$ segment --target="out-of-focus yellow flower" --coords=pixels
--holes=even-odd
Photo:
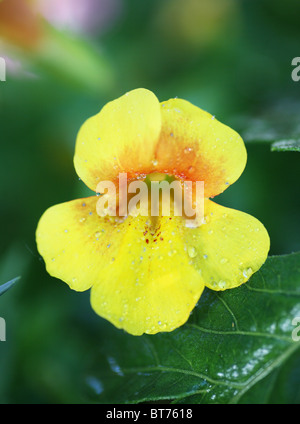
[[[228,37],[228,30],[232,32],[237,21],[238,11],[238,2],[235,0],[170,0],[164,2],[158,13],[156,21],[157,29],[162,37],[169,42],[176,44],[177,49],[190,47],[191,48],[204,48],[210,45],[221,37],[227,35]]]
[[[3,0],[0,3],[0,36],[15,44],[25,48],[30,48],[35,46],[41,37],[42,31],[39,19],[36,12],[32,7],[30,1],[22,0]]]
[[[264,227],[258,220],[247,214],[218,205],[209,199],[222,192],[239,178],[246,164],[246,150],[242,139],[236,132],[216,120],[213,116],[184,100],[172,99],[161,104],[153,93],[144,89],[137,89],[108,104],[82,126],[78,136],[74,160],[77,173],[87,186],[96,192],[99,181],[109,180],[117,184],[120,173],[127,173],[131,181],[159,174],[166,174],[180,181],[205,181],[204,223],[196,228],[189,227],[182,216],[135,217],[129,216],[123,220],[97,216],[96,212],[97,196],[72,201],[52,207],[45,212],[39,223],[36,234],[38,248],[46,263],[49,274],[65,281],[74,290],[83,291],[91,288],[91,303],[95,311],[118,327],[134,335],[153,334],[162,331],[171,331],[185,323],[200,297],[205,286],[215,290],[224,290],[236,287],[246,282],[265,262],[269,249],[269,237]]]

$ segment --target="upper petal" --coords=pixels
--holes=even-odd
[[[180,99],[172,99],[162,103],[162,130],[156,153],[156,157],[160,172],[166,172],[187,180],[204,182],[205,197],[213,197],[222,192],[239,178],[246,165],[247,155],[244,143],[240,136],[232,129],[216,120],[213,116],[188,102]]]
[[[195,254],[192,260],[195,267],[201,274],[206,286],[214,290],[223,290],[237,287],[246,282],[263,265],[267,258],[270,246],[270,241],[268,233],[262,223],[252,216],[242,212],[221,206],[215,203],[210,200],[206,200],[205,207],[206,223],[195,229],[186,228],[185,233],[185,241],[190,247],[195,249]]]
[[[160,105],[155,95],[146,89],[136,89],[105,105],[99,113],[86,121],[80,129],[77,140],[74,161],[76,170],[80,178],[95,192],[99,181],[114,181],[120,172],[125,172],[129,174],[128,179],[133,178],[141,173],[147,174],[153,167],[152,163],[161,128],[161,118]]]

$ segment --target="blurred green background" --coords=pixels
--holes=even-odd
[[[39,218],[49,206],[91,193],[76,176],[72,161],[76,135],[83,122],[98,111],[107,102],[134,88],[143,87],[152,90],[161,101],[176,96],[189,100],[240,132],[248,146],[248,165],[241,178],[215,201],[252,214],[263,222],[271,235],[271,255],[285,254],[300,250],[300,189],[299,152],[271,152],[269,140],[277,140],[278,122],[282,122],[281,138],[300,137],[300,84],[291,80],[292,59],[300,54],[299,0],[113,0],[41,0],[31,1],[29,12],[20,14],[20,4],[27,11],[26,0],[3,0],[0,4],[0,56],[6,58],[7,68],[6,82],[0,82],[0,170],[1,192],[0,215],[1,231],[0,254],[0,285],[21,274],[21,281],[0,299],[0,316],[5,318],[7,326],[7,342],[0,342],[0,403],[66,403],[87,402],[87,370],[92,352],[105,341],[104,330],[111,326],[93,313],[89,303],[89,293],[80,294],[73,292],[63,283],[49,276],[36,249],[35,231]]]

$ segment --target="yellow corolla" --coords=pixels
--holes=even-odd
[[[156,175],[166,174],[179,181],[204,181],[204,219],[202,225],[195,227],[187,225],[184,217],[174,215],[153,217],[128,215],[125,219],[98,216],[96,206],[99,198],[95,196],[76,200],[54,206],[46,211],[39,222],[36,234],[38,249],[45,261],[48,272],[53,276],[64,281],[75,291],[91,290],[91,304],[96,313],[133,335],[152,334],[162,331],[171,331],[185,323],[200,297],[205,287],[215,290],[234,288],[244,283],[260,268],[267,258],[270,243],[267,231],[257,219],[247,214],[218,205],[209,199],[219,194],[238,179],[245,167],[247,156],[243,140],[236,132],[216,120],[213,116],[184,100],[174,98],[161,104],[153,93],[145,89],[136,89],[109,103],[96,115],[85,122],[78,135],[74,160],[76,171],[85,184],[96,192],[100,181],[118,182],[120,173],[127,173],[129,181],[141,180]]]

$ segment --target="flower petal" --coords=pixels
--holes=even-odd
[[[184,244],[184,228],[181,217],[159,217],[154,225],[148,217],[129,217],[122,222],[116,222],[111,218],[101,218],[96,213],[97,196],[85,199],[81,199],[54,206],[47,210],[40,220],[37,231],[37,242],[39,251],[46,263],[47,270],[52,276],[62,279],[74,290],[83,291],[93,286],[91,294],[91,302],[96,313],[113,323],[116,327],[121,328],[132,334],[139,335],[145,332],[152,334],[162,331],[170,331],[185,323],[203,291],[204,283],[198,271],[192,266]]]
[[[144,333],[152,334],[171,331],[185,323],[200,297],[204,288],[204,284],[200,275],[191,264],[183,243],[183,233],[184,229],[181,218],[175,218],[161,217],[155,228],[150,227],[146,217],[138,217],[134,218],[128,217],[121,231],[121,238],[118,242],[119,248],[114,263],[109,263],[106,268],[102,269],[101,277],[93,287],[91,293],[91,305],[97,313],[111,322],[117,327],[121,328],[134,335],[140,335]]]
[[[101,181],[115,181],[120,172],[127,172],[129,180],[142,172],[146,173],[151,172],[153,158],[161,129],[161,118],[160,105],[155,95],[146,89],[136,89],[105,105],[99,113],[86,121],[80,130],[77,140],[74,160],[75,168],[79,176],[92,190],[96,191],[97,184]]]
[[[97,197],[92,197],[85,199],[80,199],[56,205],[50,208],[44,213],[39,222],[36,233],[36,239],[39,252],[44,259],[49,274],[64,281],[73,289],[79,291],[88,290],[99,276],[101,269],[107,259],[103,245],[108,243],[107,238],[98,243],[97,240],[107,228],[103,228],[103,222],[96,212],[96,207]]]
[[[222,192],[239,178],[246,165],[247,155],[244,143],[240,136],[232,129],[216,120],[213,116],[188,102],[180,99],[173,99],[162,103],[162,130],[156,154],[158,165],[158,172],[165,172],[187,180],[196,181],[204,181],[205,197],[213,197]]]
[[[185,239],[190,249],[195,249],[194,257],[192,260],[195,267],[201,274],[207,287],[214,290],[223,290],[237,287],[246,282],[263,264],[267,258],[270,246],[270,241],[269,236],[265,228],[260,221],[248,214],[221,206],[207,199],[205,205],[206,224],[194,229],[186,229]]]

